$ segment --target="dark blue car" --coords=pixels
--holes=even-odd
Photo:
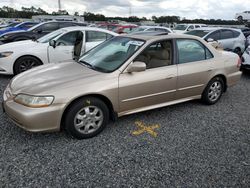
[[[37,22],[23,22],[18,24],[13,27],[8,27],[0,29],[0,35],[4,34],[8,32],[18,31],[23,30],[25,31],[37,24],[39,23]]]

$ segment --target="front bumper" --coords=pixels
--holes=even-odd
[[[13,101],[13,98],[10,98],[6,99],[5,97],[3,104],[2,105],[3,107],[3,111],[9,116],[11,120],[13,120],[16,125],[27,131],[34,132],[49,132],[60,131],[61,119],[63,113],[64,105],[62,104],[55,104],[48,107],[42,108],[32,108],[24,106]]]
[[[11,56],[3,58],[0,58],[0,74],[11,75],[13,74],[13,67],[15,60],[15,58],[12,54]]]

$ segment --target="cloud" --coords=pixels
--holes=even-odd
[[[191,19],[197,18],[212,19],[233,19],[236,12],[240,12],[245,11],[246,7],[250,7],[250,1],[244,0],[231,1],[225,0],[191,0],[187,1],[181,0],[61,0],[62,8],[68,10],[72,15],[74,12],[78,12],[81,14],[86,11],[90,12],[103,14],[106,16],[120,16],[122,17],[129,16],[129,10],[132,9],[132,15],[138,16],[140,17],[144,16],[149,18],[154,15],[156,16],[173,15],[184,17]],[[49,12],[56,11],[58,10],[57,0],[1,0],[0,6],[8,5],[6,6],[14,5],[15,8],[19,9],[23,6],[28,7],[32,6],[39,7]]]

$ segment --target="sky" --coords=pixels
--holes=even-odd
[[[235,13],[240,12],[246,11],[247,7],[250,12],[250,0],[61,0],[62,8],[67,10],[71,14],[78,11],[81,15],[84,11],[102,14],[106,16],[116,16],[127,17],[131,14],[133,16],[143,17],[151,18],[153,15],[158,16],[171,15],[179,16],[182,18],[193,19],[197,18],[206,19],[225,19],[227,20],[234,19]],[[0,7],[5,6],[10,6],[20,10],[22,6],[27,7],[33,6],[38,8],[39,7],[49,12],[58,11],[58,0],[0,0]]]

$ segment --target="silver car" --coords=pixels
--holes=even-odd
[[[240,55],[244,52],[246,39],[244,35],[241,30],[237,29],[228,28],[208,27],[202,27],[204,28],[199,28],[185,33],[187,34],[197,36],[198,36],[204,39],[208,42],[218,41],[219,44],[227,51],[232,51]]]

